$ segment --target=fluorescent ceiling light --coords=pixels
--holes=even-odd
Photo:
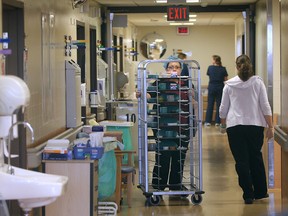
[[[200,2],[200,0],[186,0],[186,3],[196,3]],[[157,4],[158,3],[167,3],[167,0],[155,0]]]
[[[186,3],[186,0],[167,0],[167,3],[178,4]]]
[[[194,18],[198,16],[195,14],[189,14],[189,18]],[[165,14],[164,17],[167,18],[167,14]]]
[[[169,25],[173,25],[174,26],[179,25],[180,26],[185,25],[183,26],[190,25],[194,25],[194,23],[169,23]]]
[[[156,42],[160,43],[164,41],[163,39],[155,39],[155,43]]]

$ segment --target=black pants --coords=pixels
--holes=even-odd
[[[220,124],[219,109],[221,103],[222,95],[223,88],[209,88],[208,93],[208,101],[206,113],[206,117],[205,121],[206,123],[210,123],[212,122],[213,112],[214,104],[216,101],[216,114],[215,123],[216,123]]]
[[[155,158],[156,162],[153,169],[153,175],[152,184],[155,189],[164,190],[167,186],[171,190],[181,190],[182,186],[181,182],[182,182],[184,163],[186,155],[186,150],[177,150],[175,151],[159,151],[155,154]]]
[[[267,192],[267,186],[265,170],[261,149],[262,149],[264,136],[264,127],[255,126],[239,125],[234,127],[228,128],[227,131],[230,148],[236,163],[236,171],[238,175],[239,186],[243,189],[243,199],[249,198],[260,197],[264,196]]]

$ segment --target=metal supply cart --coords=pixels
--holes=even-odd
[[[138,126],[139,182],[138,188],[142,190],[149,205],[159,205],[163,195],[169,195],[185,197],[191,196],[191,202],[199,205],[202,201],[202,195],[204,192],[202,189],[202,113],[200,67],[197,61],[193,60],[146,60],[139,63],[138,68],[138,75],[137,79],[138,91],[141,95],[138,99]],[[187,64],[189,69],[189,76],[180,76],[152,73],[146,69],[156,64],[162,65],[162,64],[176,61]]]

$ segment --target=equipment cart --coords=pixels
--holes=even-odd
[[[137,79],[138,91],[141,95],[138,99],[138,113],[139,117],[138,122],[139,183],[138,187],[143,191],[149,205],[159,205],[163,196],[168,195],[187,197],[191,194],[191,202],[199,205],[202,201],[202,195],[204,192],[202,189],[202,113],[200,67],[197,61],[193,60],[146,60],[139,63],[138,68],[138,75]],[[174,62],[176,61],[187,64],[189,69],[189,76],[179,76],[157,73],[152,73],[150,69],[157,64],[159,65],[153,68],[162,68],[163,63]]]

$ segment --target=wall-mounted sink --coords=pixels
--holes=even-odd
[[[46,197],[44,198],[38,198],[28,199],[24,199],[18,200],[19,204],[20,207],[25,211],[31,211],[31,209],[39,207],[48,205],[55,201],[58,198],[56,197]]]
[[[33,208],[47,205],[53,202],[66,191],[68,179],[68,177],[64,176],[55,175],[47,174],[42,173],[23,169],[16,167],[12,167],[15,173],[12,175],[6,172],[8,168],[8,164],[4,164],[4,166],[0,168],[0,193],[1,199],[6,200],[18,200],[21,208],[25,211],[29,211]]]

